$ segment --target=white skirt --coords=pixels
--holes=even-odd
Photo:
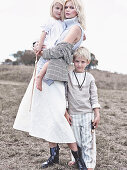
[[[32,78],[28,87],[19,107],[19,108],[13,127],[15,129],[28,132],[32,136],[42,138],[46,140],[47,141],[57,143],[72,143],[76,142],[75,139],[74,135],[71,128],[64,115],[65,113],[66,108],[65,89],[64,84],[63,82],[55,81],[51,86],[47,85],[44,81],[42,84],[42,91],[40,91],[36,88],[36,84],[34,88],[31,111],[29,111],[30,107],[30,103],[32,91],[33,77]]]

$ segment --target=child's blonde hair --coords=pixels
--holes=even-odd
[[[61,19],[63,22],[64,18],[64,7],[65,1],[63,0],[53,0],[52,4],[51,2],[50,10],[50,14],[52,18],[53,16],[53,7],[56,3],[60,3],[63,7],[63,9],[61,15]]]
[[[87,48],[83,47],[79,47],[74,53],[73,58],[74,61],[76,57],[80,57],[86,59],[89,63],[91,60],[91,54]]]
[[[72,1],[73,4],[76,10],[77,14],[78,20],[84,30],[86,29],[85,20],[85,13],[82,1],[80,0],[65,0],[65,6],[68,1]]]

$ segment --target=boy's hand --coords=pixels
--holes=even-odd
[[[95,110],[95,118],[93,122],[93,127],[94,125],[96,129],[97,128],[100,121],[100,116],[99,109],[95,109],[94,112]]]
[[[71,125],[72,119],[70,115],[69,115],[67,111],[65,113],[65,117],[70,125]]]

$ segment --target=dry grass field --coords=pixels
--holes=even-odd
[[[47,159],[49,155],[48,144],[46,141],[29,136],[28,134],[20,131],[15,130],[12,128],[20,102],[23,96],[31,77],[33,70],[33,66],[10,66],[0,65],[0,170],[37,170],[41,169],[41,163]],[[96,83],[98,87],[99,99],[101,106],[101,121],[99,126],[96,132],[97,140],[97,163],[96,170],[127,170],[127,75],[124,75],[115,73],[105,72],[97,70],[90,70],[96,79]],[[70,158],[70,153],[68,148],[66,144],[60,144],[60,164],[46,169],[51,170],[73,170],[77,167],[70,168],[67,164]]]

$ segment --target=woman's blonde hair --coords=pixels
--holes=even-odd
[[[65,0],[65,6],[68,1],[72,1],[73,4],[76,10],[77,14],[78,20],[84,30],[86,29],[85,20],[85,13],[83,4],[81,0]]]
[[[61,15],[61,19],[63,22],[64,18],[64,7],[65,1],[63,0],[53,0],[53,1],[50,6],[50,13],[51,17],[55,17],[53,15],[53,7],[56,3],[60,3],[63,7],[63,9]]]
[[[79,47],[74,53],[73,58],[74,61],[76,57],[80,57],[83,58],[89,62],[91,61],[91,54],[87,48],[83,47]]]

